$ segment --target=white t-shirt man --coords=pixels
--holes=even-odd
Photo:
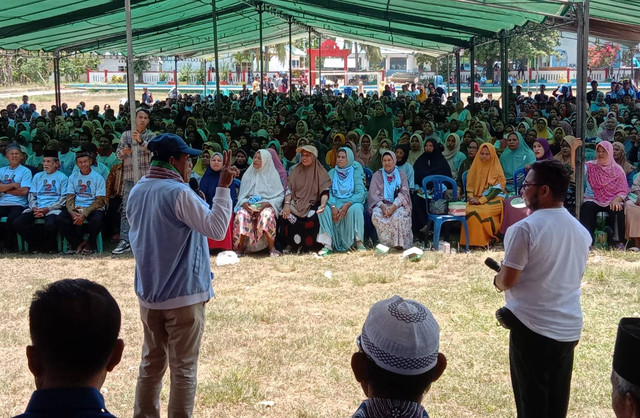
[[[579,341],[583,324],[580,300],[580,291],[581,281],[585,268],[591,242],[590,234],[564,207],[536,210],[528,217],[511,226],[507,231],[504,239],[505,257],[502,264],[522,272],[515,286],[505,292],[507,308],[528,328],[536,333],[560,342]]]

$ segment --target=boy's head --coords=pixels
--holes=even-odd
[[[93,387],[100,388],[106,376],[120,361],[124,345],[123,341],[118,338],[121,322],[121,314],[118,305],[106,288],[87,279],[65,279],[50,284],[35,293],[29,310],[29,323],[32,345],[27,347],[27,353],[29,368],[34,376],[37,389],[61,387]]]
[[[397,295],[392,298],[380,301],[372,306],[363,326],[362,332],[357,340],[359,351],[352,355],[351,365],[356,379],[361,385],[366,396],[420,402],[424,393],[429,389],[430,385],[440,377],[446,368],[446,357],[439,351],[439,325],[429,310],[419,302],[403,299]]]

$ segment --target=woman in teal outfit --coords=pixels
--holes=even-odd
[[[500,160],[506,179],[506,189],[508,193],[513,193],[515,189],[513,178],[515,171],[533,163],[536,159],[535,155],[526,143],[520,133],[516,132],[512,132],[507,137],[507,147],[502,153]]]
[[[364,187],[364,173],[362,167],[358,164],[354,164],[355,159],[352,150],[347,147],[343,147],[338,150],[336,167],[329,171],[329,176],[332,182],[330,189],[330,195],[327,205],[331,210],[326,210],[319,215],[320,227],[317,241],[325,246],[318,255],[324,256],[334,251],[341,252],[347,251],[355,246],[360,251],[365,251],[362,241],[364,236],[364,204],[366,200],[367,193]]]

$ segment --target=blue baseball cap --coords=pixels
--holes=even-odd
[[[180,153],[187,154],[191,156],[198,156],[201,154],[201,150],[194,149],[188,146],[183,139],[176,135],[171,133],[164,133],[155,137],[149,142],[147,147],[155,156],[164,157]]]

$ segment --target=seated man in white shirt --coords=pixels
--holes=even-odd
[[[56,248],[57,218],[66,202],[66,192],[68,185],[68,177],[59,170],[58,152],[54,150],[46,150],[43,155],[43,171],[36,174],[32,180],[32,185],[28,197],[29,207],[19,216],[15,220],[13,224],[14,229],[26,240],[32,250],[51,251]],[[43,220],[44,224],[34,222],[39,219]]]
[[[98,235],[102,227],[104,215],[104,209],[107,203],[106,196],[106,186],[103,177],[96,171],[92,169],[92,155],[87,152],[81,151],[76,154],[76,163],[79,169],[70,176],[66,193],[66,206],[58,218],[58,225],[62,234],[71,245],[69,253],[77,253],[88,254],[92,253]],[[89,239],[84,241],[83,232],[89,233]]]
[[[11,142],[6,148],[6,157],[9,162],[8,166],[0,168],[0,219],[7,217],[6,222],[0,222],[0,249],[3,243],[6,249],[10,249],[15,248],[15,234],[13,228],[13,222],[24,210],[27,206],[27,195],[31,186],[32,174],[29,169],[21,165],[22,155],[20,145]]]

